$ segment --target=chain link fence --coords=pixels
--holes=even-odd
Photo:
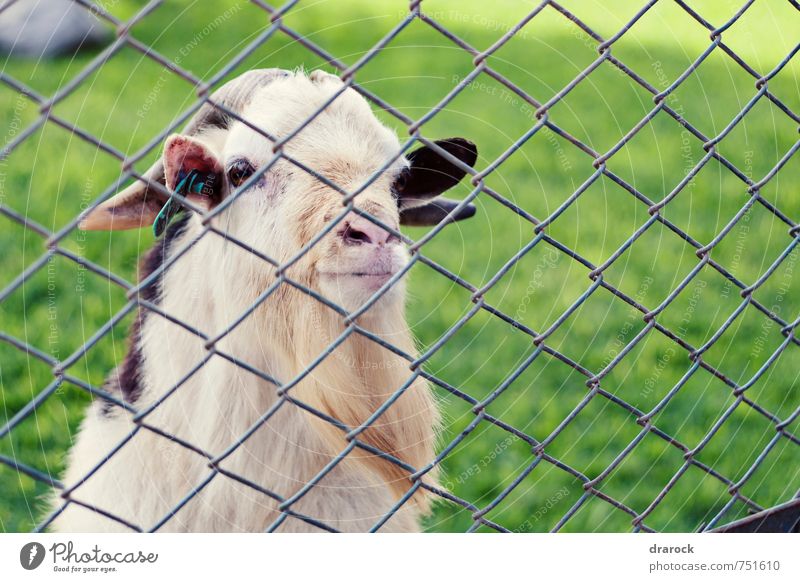
[[[779,413],[765,406],[750,390],[781,358],[797,376],[799,313],[779,310],[759,299],[757,292],[790,260],[800,239],[800,228],[788,211],[762,193],[797,156],[800,118],[789,100],[780,98],[769,86],[800,50],[799,43],[768,71],[749,63],[726,43],[726,31],[746,17],[756,1],[748,0],[725,22],[709,22],[691,1],[649,0],[612,36],[602,36],[562,2],[533,3],[526,17],[498,33],[489,48],[479,49],[447,27],[426,0],[410,1],[387,34],[349,65],[286,22],[301,6],[298,0],[279,6],[256,0],[245,8],[263,14],[267,24],[261,32],[206,80],[139,40],[135,32],[138,23],[155,17],[160,0],[152,0],[125,22],[91,0],[74,0],[116,31],[116,39],[52,94],[42,94],[6,71],[0,73],[0,83],[39,109],[38,117],[5,141],[1,156],[4,161],[46,125],[56,125],[122,164],[123,174],[88,206],[95,207],[132,179],[148,179],[134,168],[206,103],[276,141],[274,162],[283,159],[343,195],[342,213],[330,223],[333,229],[351,211],[389,229],[353,202],[370,182],[353,192],[340,188],[316,169],[304,166],[280,149],[329,105],[322,106],[293,133],[277,140],[210,97],[214,88],[238,70],[256,50],[273,37],[286,37],[329,65],[345,83],[342,91],[351,87],[408,130],[405,149],[420,143],[446,154],[425,131],[431,120],[479,81],[490,81],[532,111],[531,124],[497,158],[479,161],[474,169],[458,161],[471,179],[470,191],[453,213],[472,203],[493,204],[527,224],[529,239],[483,282],[470,280],[426,255],[426,245],[444,229],[446,220],[415,240],[394,230],[411,252],[411,262],[391,281],[395,282],[418,263],[467,293],[472,305],[416,358],[358,326],[357,317],[370,309],[387,289],[383,287],[358,310],[349,313],[329,299],[293,280],[286,272],[324,233],[287,265],[259,253],[279,274],[261,300],[289,285],[340,314],[347,327],[299,378],[277,379],[215,346],[223,335],[212,338],[186,321],[172,321],[207,342],[208,354],[195,369],[220,356],[273,386],[280,398],[228,451],[206,451],[147,421],[160,401],[143,410],[81,377],[73,368],[137,308],[173,320],[156,304],[142,297],[160,272],[136,284],[69,249],[62,241],[76,233],[80,215],[54,230],[34,221],[15,203],[13,189],[0,199],[0,212],[8,225],[23,227],[26,237],[40,240],[46,249],[0,290],[1,305],[57,257],[77,264],[91,277],[101,278],[125,291],[129,302],[73,352],[58,358],[0,324],[0,341],[51,368],[53,380],[22,406],[7,412],[0,439],[8,439],[66,386],[130,413],[136,426],[129,437],[109,448],[107,457],[89,472],[88,479],[138,431],[152,431],[206,460],[209,474],[156,524],[137,524],[72,497],[76,484],[61,483],[49,468],[32,465],[22,449],[0,456],[0,470],[60,491],[62,508],[40,520],[34,529],[42,532],[69,504],[81,504],[136,531],[160,529],[215,479],[231,479],[276,502],[282,515],[269,529],[274,530],[291,517],[328,532],[332,526],[295,510],[295,503],[355,449],[382,456],[409,474],[412,487],[373,527],[376,532],[421,488],[470,514],[469,530],[530,531],[537,529],[534,512],[518,527],[507,526],[489,516],[513,499],[523,481],[547,468],[564,475],[579,491],[577,496],[540,499],[542,511],[558,516],[546,529],[559,532],[587,505],[599,502],[624,517],[629,531],[655,531],[648,519],[684,478],[699,472],[725,489],[727,501],[700,510],[711,513],[695,529],[712,530],[743,514],[768,509],[745,493],[746,485],[763,465],[785,488],[773,506],[799,496],[797,466],[778,463],[769,456],[779,446],[795,456],[800,440],[796,432],[800,406],[796,389],[787,394]],[[290,389],[353,333],[379,343],[407,363],[409,382],[421,377],[448,396],[444,403],[459,402],[469,408],[470,420],[455,434],[451,434],[425,466],[412,467],[358,437],[409,385],[391,387],[395,392],[362,426],[349,426],[296,398]],[[56,112],[59,104],[88,82],[118,52],[131,49],[196,88],[196,101],[137,153],[129,155]],[[283,406],[300,408],[347,434],[349,445],[293,496],[285,497],[225,468],[223,461]],[[471,59],[472,69],[420,117],[409,115],[359,81],[359,72],[413,25],[433,31]],[[593,62],[548,96],[532,94],[494,66],[492,58],[544,14],[559,16],[574,36],[597,51]],[[527,338],[531,352],[483,397],[427,368],[428,362],[472,320],[482,313]],[[600,150],[561,126],[556,107],[589,80],[596,69],[610,66],[651,98],[649,112],[609,149]],[[548,215],[533,215],[525,201],[527,192],[503,192],[487,180],[530,140],[545,134],[581,157],[593,173]],[[708,45],[683,72],[658,87],[616,55],[615,47],[655,7],[668,2],[708,34]],[[551,226],[596,184],[610,180],[646,211],[648,218],[602,261],[591,260],[551,234]],[[545,249],[552,262],[567,262],[580,268],[586,278],[577,298],[546,327],[532,328],[527,319],[490,303],[491,292],[528,257]],[[576,405],[542,439],[492,413],[490,405],[508,391],[534,362],[553,359],[583,379],[583,393]],[[448,489],[427,484],[421,477],[446,461],[461,444],[490,424],[530,451],[524,468],[480,501],[461,494],[460,479],[450,474]],[[611,161],[656,118],[674,120],[703,154],[681,175],[669,176],[672,185],[660,199],[611,169]],[[607,273],[647,233],[657,229],[692,247],[696,265],[656,303],[622,288]],[[728,65],[749,76],[753,89],[722,130],[710,135],[677,107],[672,97],[711,56],[725,58]],[[620,347],[599,366],[588,366],[552,340],[592,298],[604,294],[636,311],[640,328],[620,336]],[[588,473],[555,454],[553,444],[598,400],[607,415],[620,412],[637,433],[603,468]],[[753,177],[724,154],[725,141],[756,107],[766,102],[795,129],[793,143],[764,175]],[[703,169],[715,163],[734,179],[736,187],[722,193],[739,208],[712,239],[700,240],[669,218],[669,210]],[[637,347],[655,335],[666,339],[673,361],[688,362],[679,379],[647,409],[629,402],[605,382],[617,368],[635,358]],[[693,343],[661,317],[684,291],[693,289],[701,274],[716,273],[738,293],[737,306],[701,343]],[[735,377],[703,357],[743,317],[757,317],[780,331],[782,341],[750,377]],[[644,481],[650,504],[633,507],[622,495],[609,493],[604,485],[644,441],[656,438],[679,453],[682,461],[666,483]],[[781,223],[780,251],[760,273],[738,273],[714,257],[715,248],[738,234],[743,221],[758,207]],[[732,400],[712,419],[696,419],[689,409],[685,422],[707,426],[696,439],[682,439],[660,426],[658,420],[689,382],[701,375],[710,375]],[[762,419],[772,433],[766,443],[739,443],[728,455],[753,455],[744,473],[729,476],[701,459],[703,450],[732,416],[744,409]],[[471,346],[461,357],[480,359],[481,346]],[[204,236],[227,236],[206,221]],[[231,323],[230,330],[251,315],[252,308]],[[711,96],[720,102],[734,97],[720,94]],[[784,3],[800,13],[796,0]],[[179,391],[186,377],[167,391]],[[653,373],[666,362],[652,362]],[[245,251],[258,252],[235,240]],[[602,422],[590,430],[603,432]]]

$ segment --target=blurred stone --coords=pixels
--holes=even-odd
[[[85,8],[69,0],[17,0],[0,13],[0,52],[20,57],[35,58],[45,58],[75,54],[78,50],[106,43],[111,35],[98,19]]]

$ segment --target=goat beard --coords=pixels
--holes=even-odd
[[[291,390],[297,398],[353,429],[362,425],[401,388],[402,392],[356,439],[396,458],[417,470],[424,468],[434,459],[436,440],[440,419],[434,396],[427,383],[420,377],[409,383],[412,377],[409,361],[357,332],[353,332],[338,345],[299,383]],[[304,296],[292,311],[293,351],[297,375],[313,364],[346,330],[342,316]],[[393,300],[376,304],[356,321],[359,326],[395,346],[412,358],[417,358],[417,351],[405,320],[403,302]],[[410,478],[411,472],[395,463],[357,446],[348,454],[346,459],[386,484],[398,499],[407,494],[414,484]],[[324,442],[329,444],[331,457],[340,453],[348,446],[344,430],[314,415],[312,423]],[[423,514],[429,512],[431,494],[420,486],[410,499]],[[422,483],[438,487],[438,465],[421,476]]]

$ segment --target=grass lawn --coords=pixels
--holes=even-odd
[[[637,339],[647,325],[639,312],[604,287],[598,287],[543,343],[564,358],[538,351],[529,334],[480,309],[432,357],[425,368],[472,398],[481,401],[519,370],[519,376],[487,406],[486,413],[540,441],[546,439],[588,395],[587,378],[564,359],[593,374],[605,370],[599,388],[643,411],[650,411],[691,371],[672,399],[652,417],[652,425],[693,449],[736,401],[732,388],[704,368],[695,369],[685,349],[653,328]],[[454,493],[482,509],[518,479],[512,491],[486,517],[513,531],[548,531],[583,497],[583,484],[576,476],[546,461],[538,462],[527,442],[484,420],[444,459],[445,481]],[[126,46],[55,106],[52,112],[127,155],[137,153],[194,101],[193,86]],[[58,231],[120,177],[120,161],[56,124],[47,122],[0,163],[0,203],[50,230]],[[62,360],[70,356],[126,304],[123,290],[66,258],[57,255],[0,304],[0,330]],[[132,35],[199,77],[207,80],[265,29],[265,13],[246,1],[170,2],[139,21]],[[471,56],[419,19],[406,28],[357,74],[357,81],[413,119],[420,118],[474,68]],[[789,499],[800,489],[800,446],[785,437],[773,443],[776,424],[744,403],[736,407],[694,459],[734,483],[747,476],[739,492],[764,508]],[[758,375],[744,396],[783,421],[800,405],[800,347],[790,343],[761,375],[757,374],[786,340],[778,325],[749,303],[702,356],[704,361],[741,387]],[[547,241],[539,241],[486,292],[484,302],[538,333],[547,330],[594,284],[588,267]],[[541,102],[547,102],[599,56],[594,41],[552,8],[547,8],[487,60],[488,64]],[[596,172],[592,157],[546,127],[534,135],[486,178],[486,185],[538,220],[548,218]],[[654,108],[653,96],[606,60],[548,111],[550,121],[599,153],[608,151]],[[446,229],[423,248],[424,254],[479,289],[534,239],[533,224],[483,192],[476,219]],[[613,256],[651,217],[646,204],[606,176],[600,176],[546,228],[547,236],[597,267]],[[425,137],[467,136],[480,146],[479,171],[489,166],[537,122],[532,107],[484,73],[422,127]],[[709,33],[672,2],[660,2],[613,45],[612,54],[661,91],[674,82],[709,45]],[[606,162],[606,168],[651,201],[663,200],[706,154],[698,140],[662,110]],[[301,1],[284,22],[347,64],[355,62],[402,19],[407,1]],[[699,263],[694,246],[656,221],[604,270],[602,280],[651,310],[660,306]],[[593,480],[643,431],[632,412],[597,394],[547,445],[544,452]],[[754,79],[718,48],[670,96],[666,103],[707,136],[719,135],[757,92]],[[82,390],[66,384],[0,442],[0,453],[57,477],[89,398]],[[660,212],[664,219],[703,245],[710,243],[750,199],[745,183],[713,158]],[[710,340],[742,303],[741,291],[706,263],[655,319],[696,349]],[[797,123],[763,97],[717,146],[717,151],[753,181],[761,180],[797,142]],[[793,242],[787,224],[757,202],[711,252],[711,259],[747,285],[757,282]],[[650,432],[595,487],[601,492],[642,513],[685,464],[682,451]],[[762,75],[773,69],[798,41],[800,14],[787,3],[756,2],[722,39]],[[420,263],[411,270],[409,317],[421,347],[431,346],[474,308],[470,292]],[[691,464],[644,522],[661,531],[691,531],[709,522],[731,498],[726,483]],[[531,2],[423,1],[424,10],[471,45],[484,51],[530,10]],[[152,232],[70,233],[62,247],[132,282],[138,257],[152,242]],[[47,365],[0,341],[0,427],[54,379]],[[44,485],[0,463],[0,531],[28,531],[41,519]],[[752,297],[788,323],[800,316],[799,250],[788,252]],[[0,214],[1,290],[45,252],[44,238]],[[48,97],[63,87],[97,56],[41,62],[6,59],[3,71]],[[98,386],[125,353],[128,316],[71,367],[70,374]],[[332,67],[285,35],[276,34],[255,51],[231,75],[256,67]],[[564,531],[631,531],[631,515],[591,495],[564,526]],[[800,220],[800,155],[794,155],[759,193],[793,222]],[[562,2],[606,39],[635,14],[643,1],[614,2],[613,14],[596,2]],[[38,106],[0,83],[0,110],[5,144],[39,118]],[[800,60],[796,57],[769,81],[769,91],[796,113],[800,112]],[[475,419],[471,403],[438,389],[446,420],[443,448]],[[465,531],[473,524],[469,510],[441,502],[425,524],[432,531]],[[741,4],[707,0],[689,3],[716,27],[724,23]],[[124,0],[109,9],[120,18],[131,18],[140,3]],[[378,116],[404,136],[409,132],[396,118],[382,111]],[[722,521],[746,515],[746,505],[736,502]],[[158,154],[157,147],[139,166],[143,170]],[[766,455],[751,475],[747,470],[766,449]],[[426,230],[408,229],[407,235],[419,239]],[[800,435],[797,419],[786,429]]]

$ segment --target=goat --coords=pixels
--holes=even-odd
[[[281,274],[262,255],[282,265],[297,255],[344,210],[342,193],[297,166],[311,168],[338,187],[351,191],[378,175],[354,200],[355,207],[395,230],[399,224],[430,225],[473,216],[475,207],[437,197],[460,181],[477,159],[477,148],[458,137],[435,143],[462,164],[456,164],[425,145],[404,156],[396,135],[377,120],[365,98],[334,75],[266,69],[249,71],[224,85],[201,107],[182,132],[167,137],[161,159],[136,183],[85,213],[80,225],[85,230],[129,229],[153,224],[182,180],[193,171],[204,177],[203,192],[185,192],[185,205],[196,207],[172,222],[140,265],[140,280],[152,279],[141,291],[127,356],[106,382],[105,389],[138,410],[153,409],[140,418],[106,401],[97,400],[89,410],[67,459],[67,501],[54,497],[53,531],[129,531],[129,523],[143,530],[208,532],[273,530],[291,532],[319,531],[322,526],[346,532],[369,531],[413,486],[409,471],[374,450],[385,452],[410,467],[421,468],[432,462],[439,415],[430,387],[394,354],[365,334],[351,333],[305,375],[300,375],[346,330],[343,315],[299,289],[302,285],[349,311],[356,310],[408,262],[408,253],[397,237],[360,214],[351,211]],[[356,320],[360,329],[416,357],[415,345],[404,316],[405,291],[402,277]],[[350,444],[342,429],[306,410],[311,407],[347,427],[358,427],[406,383],[409,387],[357,437],[361,442],[304,494],[302,489]],[[432,496],[422,486],[381,526],[381,531],[416,532]],[[257,170],[273,159],[273,141],[294,132],[319,108],[319,114],[281,147],[285,155],[258,177]],[[295,382],[288,391],[294,401],[289,403],[264,376]],[[212,346],[174,321],[183,322],[215,341]],[[437,486],[436,466],[421,478],[426,485]],[[262,296],[278,276],[285,277],[265,301]],[[269,409],[269,420],[247,433]],[[203,452],[219,457],[212,467]],[[251,308],[252,312],[236,325],[230,325]]]

